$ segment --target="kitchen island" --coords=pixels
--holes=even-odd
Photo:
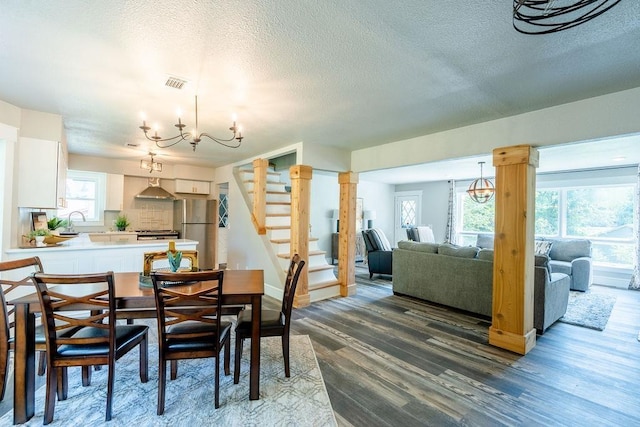
[[[91,242],[87,236],[81,236],[65,242],[62,244],[43,247],[24,247],[5,250],[5,260],[12,260],[36,256],[40,258],[45,272],[57,274],[96,273],[109,271],[120,272],[128,272],[143,271],[143,257],[145,252],[168,250],[169,240],[146,240],[127,242]],[[195,250],[198,241],[185,239],[175,239],[176,250]]]

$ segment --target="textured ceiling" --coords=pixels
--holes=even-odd
[[[623,1],[601,17],[571,30],[546,36],[525,36],[513,30],[511,2],[503,0],[462,2],[426,0],[396,2],[380,1],[170,1],[166,0],[106,1],[67,0],[55,2],[4,0],[0,3],[0,99],[20,107],[62,115],[70,153],[137,159],[152,146],[141,136],[139,113],[145,110],[150,122],[158,122],[166,135],[174,128],[176,107],[182,107],[189,130],[193,122],[193,94],[198,93],[200,130],[226,138],[232,112],[237,113],[246,137],[240,149],[234,151],[203,140],[195,153],[187,143],[159,152],[166,163],[172,160],[197,164],[220,165],[301,141],[356,149],[418,136],[640,86],[640,1]],[[163,87],[168,74],[184,78],[191,83],[182,91]]]

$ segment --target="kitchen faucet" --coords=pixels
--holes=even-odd
[[[82,220],[86,222],[86,218],[84,214],[80,211],[73,211],[69,213],[68,217],[67,226],[67,230],[68,232],[72,232],[74,231],[73,226],[71,219],[72,214],[77,213],[78,213],[82,216]]]

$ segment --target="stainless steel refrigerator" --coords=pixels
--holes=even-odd
[[[217,238],[216,238],[218,213],[217,206],[217,200],[199,199],[179,199],[174,201],[174,213],[173,217],[174,229],[180,232],[180,239],[187,239],[196,240],[199,242],[196,248],[198,251],[198,263],[200,268],[211,269],[216,268],[215,258]]]

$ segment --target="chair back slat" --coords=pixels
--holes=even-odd
[[[179,272],[174,273],[160,272],[151,272],[156,302],[159,340],[161,344],[173,340],[182,340],[199,339],[207,337],[215,337],[220,335],[221,300],[220,296],[222,291],[224,271],[213,271]],[[213,331],[200,331],[196,329],[186,332],[184,327],[178,332],[172,332],[171,326],[176,326],[185,322],[194,322],[202,324],[217,325]],[[217,338],[215,342],[219,344]]]
[[[305,262],[297,253],[292,258],[289,266],[285,283],[284,292],[281,311],[285,317],[285,328],[289,327],[291,313],[298,281],[303,268],[304,268]]]
[[[78,346],[109,343],[109,353],[112,353],[115,345],[115,310],[114,279],[113,272],[96,274],[82,274],[64,275],[36,273],[33,277],[40,301],[46,327],[45,335],[48,353],[55,354],[61,345],[74,345]],[[58,334],[61,330],[78,329],[85,327],[106,330],[105,335],[86,338],[80,338]]]
[[[0,334],[0,351],[3,351],[8,339],[12,335],[15,324],[14,317],[14,307],[7,305],[7,302],[20,296],[29,294],[35,291],[31,277],[32,274],[44,271],[39,257],[31,257],[29,258],[0,262]]]

